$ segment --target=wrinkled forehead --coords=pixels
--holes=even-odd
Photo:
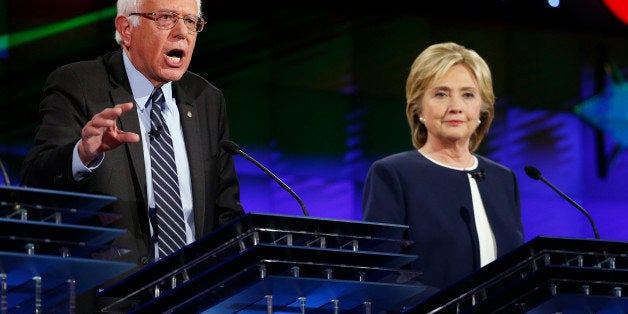
[[[172,1],[168,0],[141,0],[139,4],[139,10],[143,12],[154,12],[160,10],[166,10],[178,13],[178,14],[187,15],[191,14],[201,16],[200,7],[200,0],[176,0]]]

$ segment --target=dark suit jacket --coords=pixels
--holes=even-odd
[[[413,150],[392,155],[374,162],[370,169],[365,183],[363,199],[363,220],[408,225],[409,229],[404,238],[413,241],[405,253],[419,256],[410,268],[421,273],[415,280],[423,284],[440,289],[450,285],[480,267],[479,246],[473,211],[472,200],[468,177],[465,171],[450,169],[435,164],[416,151]],[[521,220],[519,192],[515,175],[511,170],[477,154],[479,168],[484,168],[486,176],[477,182],[489,222],[495,237],[498,257],[523,244],[523,229]]]
[[[35,137],[35,145],[24,161],[22,184],[27,186],[116,196],[118,200],[103,210],[122,215],[108,226],[127,230],[126,234],[114,241],[113,245],[130,249],[130,253],[121,255],[121,251],[113,250],[105,254],[118,260],[145,265],[151,262],[154,256],[147,213],[146,180],[142,143],[126,144],[105,153],[104,161],[92,174],[79,183],[73,180],[71,170],[72,150],[81,136],[82,127],[97,113],[116,104],[134,101],[130,86],[123,63],[122,54],[120,50],[99,57],[95,60],[75,63],[64,66],[52,72],[46,83],[40,113],[42,120]],[[220,142],[228,138],[229,132],[224,97],[221,91],[202,78],[188,71],[179,81],[173,82],[173,92],[177,100],[189,163],[192,187],[196,237],[197,239],[244,212],[239,200],[239,187],[232,156],[220,149]],[[129,132],[141,133],[136,107],[118,119],[118,129]]]

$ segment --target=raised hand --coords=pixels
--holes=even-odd
[[[140,138],[138,134],[130,132],[125,132],[117,128],[116,121],[121,115],[133,108],[133,103],[118,104],[112,108],[108,108],[93,116],[91,120],[86,123],[81,132],[81,139],[78,145],[78,152],[82,162],[87,165],[101,153],[114,149],[127,142],[139,142]]]

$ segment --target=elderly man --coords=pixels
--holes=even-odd
[[[118,13],[115,19],[116,39],[122,49],[101,56],[94,60],[69,64],[54,71],[47,80],[40,111],[41,123],[37,131],[34,146],[24,161],[22,183],[27,186],[90,193],[106,194],[118,197],[115,202],[103,210],[122,216],[108,226],[128,230],[123,236],[114,240],[106,254],[107,258],[138,264],[133,271],[173,252],[243,213],[239,193],[240,189],[232,157],[220,149],[220,142],[227,139],[229,135],[224,96],[221,91],[204,79],[188,71],[198,33],[202,31],[206,22],[202,17],[200,0],[119,0],[117,4]],[[94,290],[79,297],[80,312],[93,311]]]

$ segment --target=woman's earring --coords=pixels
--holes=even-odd
[[[419,121],[422,123],[425,123],[425,118],[423,117],[419,117]]]
[[[481,124],[482,120],[478,119],[478,124]]]

